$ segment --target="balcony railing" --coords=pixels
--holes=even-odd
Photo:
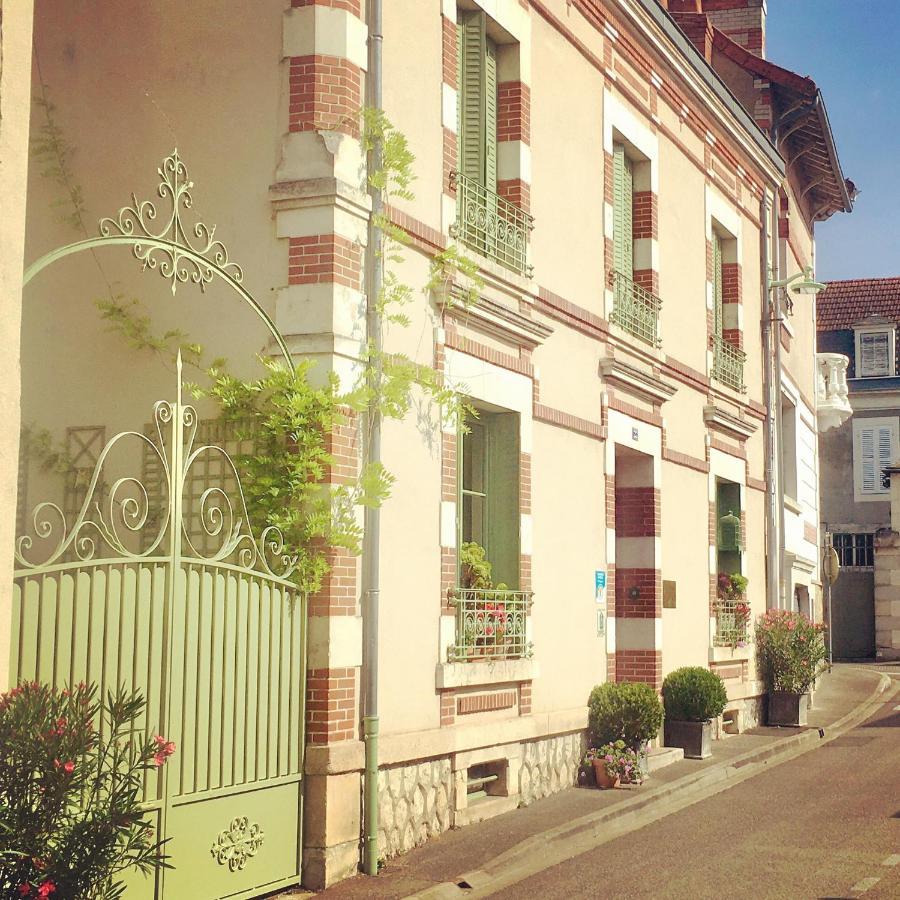
[[[848,357],[842,354],[832,353],[817,353],[816,357],[817,369],[817,414],[818,430],[822,432],[841,425],[852,415],[852,408],[849,401],[847,377]]]
[[[662,302],[658,297],[638,284],[621,272],[613,271],[612,278],[614,302],[611,321],[641,340],[655,347],[660,345],[659,330],[659,314]]]
[[[533,272],[527,261],[527,250],[530,231],[533,227],[533,217],[479,183],[459,172],[451,172],[450,185],[457,192],[457,219],[450,232],[467,246],[517,273],[530,277]]]
[[[751,611],[749,605],[744,601],[725,600],[720,598],[715,602],[715,617],[716,627],[714,641],[714,646],[735,648],[746,646],[750,640],[749,630],[751,617]]]
[[[481,659],[517,659],[531,656],[532,648],[527,639],[527,617],[533,601],[533,594],[529,591],[466,589],[457,588],[450,592],[450,602],[455,608],[455,642],[448,650],[449,661],[471,661]]]
[[[723,384],[740,392],[745,391],[744,376],[744,366],[746,358],[746,353],[729,342],[720,335],[713,335],[713,367],[712,374],[714,378]]]

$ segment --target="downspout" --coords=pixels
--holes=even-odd
[[[363,869],[367,875],[377,875],[378,869],[378,629],[380,590],[380,508],[366,506],[364,521],[363,590],[363,637],[364,697],[363,723],[365,754],[363,813]],[[377,391],[367,413],[367,438],[364,457],[368,465],[381,463],[381,418],[377,398],[382,376],[381,355],[382,343],[379,304],[382,287],[382,233],[379,222],[383,209],[382,191],[369,182],[368,189],[372,203],[366,255],[367,290],[366,295],[366,322],[369,344],[374,353],[374,372],[370,372],[370,382]],[[368,0],[368,106],[379,112],[383,107],[382,74],[382,0]],[[383,165],[383,149],[381,136],[377,134],[367,162],[367,172],[381,171]]]
[[[761,264],[763,351],[764,394],[767,408],[765,423],[765,442],[766,450],[764,455],[766,490],[766,549],[767,609],[777,607],[779,594],[779,544],[776,469],[775,463],[777,444],[773,390],[774,385],[772,340],[774,319],[774,302],[769,288],[770,274],[770,241],[769,230],[770,212],[765,191],[760,201],[760,220],[762,224],[762,235],[760,259]]]
[[[775,457],[773,462],[776,474],[776,489],[775,499],[778,522],[778,535],[776,565],[777,579],[776,608],[785,608],[786,592],[784,578],[785,537],[784,488],[784,458],[782,404],[782,348],[781,335],[782,323],[785,313],[781,292],[787,288],[778,288],[772,299],[772,308],[774,315],[772,339],[774,348],[773,420],[775,431]],[[776,280],[783,277],[781,264],[780,239],[776,239],[774,243],[773,266]]]

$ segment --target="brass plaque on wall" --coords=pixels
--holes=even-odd
[[[662,587],[663,608],[676,608],[676,591],[677,583],[673,580],[663,580]]]

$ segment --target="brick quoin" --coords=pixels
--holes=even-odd
[[[452,692],[448,691],[444,691],[440,693],[440,726],[453,726],[456,713],[456,699]]]
[[[361,283],[361,248],[358,244],[333,233],[303,237],[289,237],[289,263],[288,278],[289,284],[336,283],[358,290]]]
[[[497,191],[498,195],[512,204],[525,212],[530,212],[530,185],[520,179],[510,179],[497,182]]]
[[[662,580],[660,570],[647,568],[616,567],[615,606],[616,618],[634,618],[643,619],[660,617],[662,613],[661,595],[662,591]],[[633,599],[628,595],[633,586],[639,588],[639,596]]]
[[[660,532],[660,491],[652,487],[624,487],[615,491],[615,528],[617,537],[637,537],[658,536]]]
[[[331,743],[355,739],[357,718],[356,698],[357,694],[356,669],[352,668],[309,669],[307,680],[307,704],[306,713],[308,742],[316,744]]]
[[[532,458],[530,453],[520,453],[519,478],[520,488],[519,492],[520,496],[520,512],[528,515],[531,511],[532,462]]]
[[[628,681],[647,682],[657,690],[661,689],[662,683],[662,651],[646,650],[617,650],[615,656],[615,678],[617,682]]]
[[[497,142],[520,141],[526,144],[530,144],[530,90],[528,86],[519,81],[501,82],[498,87],[497,112]]]
[[[457,23],[448,17],[442,16],[442,82],[455,89],[458,89],[458,72]]]
[[[294,132],[328,129],[358,135],[359,131],[358,115],[361,102],[361,73],[359,68],[344,58],[320,55],[310,55],[290,58],[289,90],[289,131]]]
[[[634,193],[633,200],[633,239],[658,238],[658,230],[657,195],[651,191],[643,191]]]
[[[527,681],[521,683],[519,687],[519,714],[523,716],[532,714],[532,682]]]
[[[654,295],[659,295],[659,274],[656,270],[650,269],[633,270],[633,281]]]
[[[321,589],[309,597],[309,616],[320,616],[356,615],[357,610],[358,595],[357,578],[357,563],[355,555],[342,548],[330,547],[325,550],[326,560],[330,569],[323,579]]]
[[[357,17],[361,17],[361,0],[292,0],[291,7],[298,8],[312,6],[321,6],[338,9],[342,9],[351,13]]]
[[[445,127],[443,130],[443,164],[442,185],[443,193],[452,197],[456,197],[456,188],[452,183],[451,174],[458,168],[458,142],[456,133]]]

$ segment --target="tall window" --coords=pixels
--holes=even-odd
[[[889,489],[883,482],[883,470],[891,465],[896,456],[898,444],[898,418],[859,418],[853,418],[854,492],[856,502],[868,500],[886,500],[889,496]]]
[[[720,234],[714,230],[712,234],[712,261],[714,313],[714,333],[717,338],[722,339],[724,328],[724,303],[723,296],[724,292],[723,271],[723,242]]]
[[[460,493],[458,530],[460,543],[475,542],[484,547],[486,557],[492,565],[492,578],[496,584],[501,582],[514,589],[519,581],[519,414],[483,411],[476,417],[469,417],[466,422],[466,431],[460,435],[460,468],[459,477]]]
[[[885,328],[877,330],[856,331],[856,377],[883,377],[895,375],[894,356],[894,328]]]
[[[623,144],[615,143],[613,147],[613,236],[614,270],[632,279],[634,269],[633,246],[634,165],[632,161],[627,155]]]
[[[718,573],[741,574],[741,551],[743,547],[743,537],[741,523],[741,490],[739,484],[719,479],[716,485],[716,505],[717,569]]]
[[[796,406],[786,396],[782,395],[781,406],[782,446],[782,468],[784,483],[784,491],[787,496],[795,500],[798,496],[798,486],[797,463],[798,456],[797,435],[797,415]]]
[[[460,11],[458,21],[458,104],[459,168],[462,174],[493,192],[497,186],[497,45],[486,33],[486,15],[480,11]]]

